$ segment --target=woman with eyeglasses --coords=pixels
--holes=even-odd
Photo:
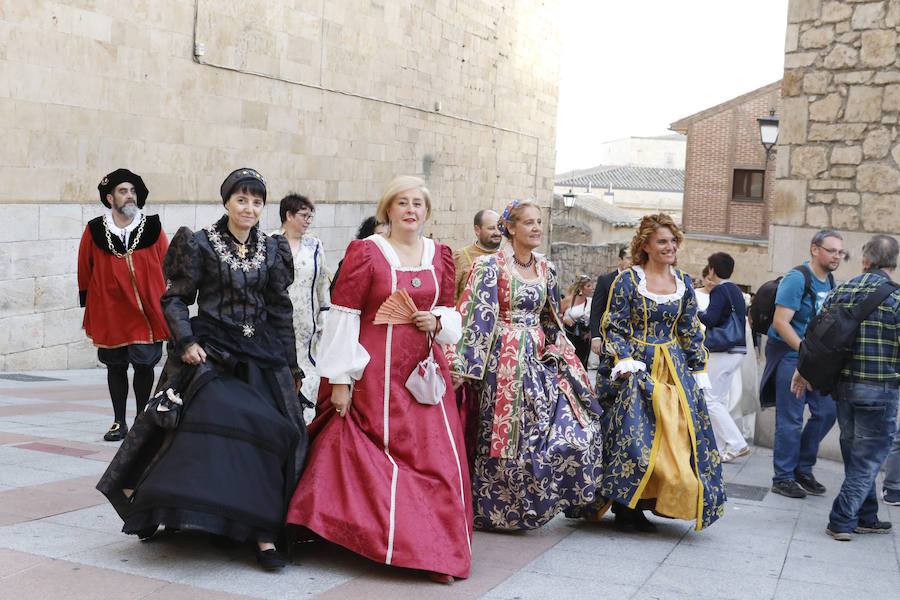
[[[284,236],[288,240],[293,258],[294,280],[288,290],[293,307],[293,323],[298,364],[305,374],[301,392],[310,403],[315,402],[320,380],[316,369],[315,352],[323,330],[325,314],[330,308],[329,282],[324,262],[324,247],[319,239],[307,233],[315,215],[315,205],[310,199],[298,194],[289,194],[281,200],[279,210],[282,226],[275,234]]]

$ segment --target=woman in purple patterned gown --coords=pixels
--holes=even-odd
[[[454,383],[464,382],[478,398],[480,409],[473,475],[475,528],[502,530],[532,529],[542,526],[561,511],[593,503],[602,472],[599,409],[585,371],[563,331],[559,316],[559,290],[555,268],[547,259],[533,252],[542,242],[541,210],[534,202],[513,202],[504,212],[501,225],[509,243],[496,254],[477,258],[458,306],[463,318],[463,335],[456,347],[454,362]]]

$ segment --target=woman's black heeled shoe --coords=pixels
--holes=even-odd
[[[640,532],[649,533],[655,533],[657,529],[656,525],[647,518],[643,510],[636,510],[633,515],[632,522],[635,529]]]
[[[267,571],[275,571],[283,569],[287,563],[284,557],[274,548],[266,550],[262,550],[257,546],[255,549],[255,553],[257,561],[262,568]]]

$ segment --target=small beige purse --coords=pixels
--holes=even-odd
[[[406,386],[417,402],[427,405],[436,405],[440,403],[446,391],[446,382],[440,371],[438,363],[434,358],[433,350],[434,336],[429,332],[428,337],[428,354],[426,358],[418,363],[409,376],[406,382]]]

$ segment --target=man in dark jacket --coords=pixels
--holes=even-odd
[[[873,311],[861,322],[851,356],[842,369],[834,395],[836,403],[845,478],[832,507],[826,533],[838,541],[850,541],[852,533],[890,533],[891,523],[878,520],[878,502],[875,483],[880,467],[888,454],[897,425],[898,389],[900,382],[900,287],[898,287]],[[835,305],[851,309],[860,304],[894,274],[898,259],[898,241],[888,235],[875,235],[863,248],[863,267],[864,273],[837,287],[826,299],[823,310]],[[791,381],[791,390],[799,398],[808,388],[807,382],[796,373]]]
[[[632,265],[628,247],[623,247],[619,252],[617,269],[613,271],[599,276],[596,283],[591,305],[590,317],[589,321],[591,338],[592,338],[591,351],[599,355],[601,352],[600,329],[602,318],[606,311],[608,302],[608,297],[616,277],[624,270],[628,269]]]

